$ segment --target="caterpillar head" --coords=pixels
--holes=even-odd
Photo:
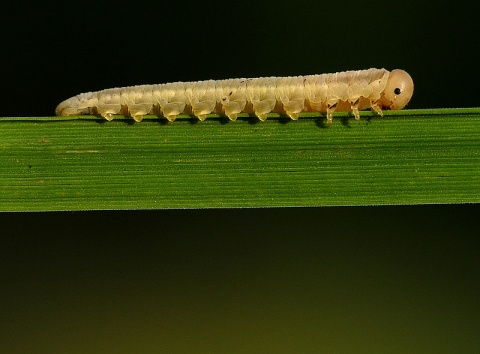
[[[385,109],[398,110],[404,108],[410,100],[413,94],[414,88],[413,80],[408,73],[402,70],[396,69],[391,71],[381,98],[379,102],[381,106]]]

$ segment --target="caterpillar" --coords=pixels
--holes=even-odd
[[[291,119],[297,120],[300,112],[319,112],[326,113],[328,124],[332,123],[334,111],[353,112],[356,120],[360,120],[359,110],[370,109],[383,116],[381,109],[400,110],[408,103],[413,94],[413,80],[407,72],[397,69],[390,72],[385,69],[372,68],[367,70],[350,71],[327,74],[286,77],[267,77],[244,79],[209,80],[194,82],[181,82],[152,85],[143,85],[109,89],[79,94],[60,103],[56,109],[57,116],[67,116],[88,114],[99,115],[110,121],[117,115],[129,115],[139,123],[146,114],[161,115],[173,122],[178,114],[192,114],[202,121],[211,113],[224,114],[232,121],[236,119],[239,113],[253,113],[262,121],[266,120],[268,112],[286,113]]]

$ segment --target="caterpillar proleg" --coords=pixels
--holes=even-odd
[[[360,120],[359,110],[372,109],[382,116],[382,109],[401,110],[412,98],[414,86],[412,79],[407,72],[397,69],[390,72],[385,69],[372,68],[367,70],[350,71],[327,74],[286,77],[266,77],[247,79],[210,80],[194,82],[181,82],[152,85],[145,85],[108,89],[80,94],[64,101],[57,106],[56,115],[63,116],[89,114],[100,115],[110,121],[118,114],[129,115],[139,123],[146,114],[161,115],[173,122],[178,114],[192,114],[203,121],[210,113],[224,114],[234,121],[239,113],[253,113],[263,122],[270,112],[284,113],[296,121],[300,112],[326,112],[328,123],[332,124],[332,114],[336,111],[353,113],[356,119]]]

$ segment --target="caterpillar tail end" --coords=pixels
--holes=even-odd
[[[90,114],[94,114],[94,108],[98,101],[94,98],[92,93],[85,93],[70,98],[62,102],[56,107],[55,112],[57,116],[72,116]]]
[[[80,114],[81,110],[80,111],[76,105],[78,101],[75,96],[62,102],[56,107],[55,112],[57,116],[71,116]]]

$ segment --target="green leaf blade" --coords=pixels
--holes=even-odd
[[[257,122],[255,118],[244,118],[229,123],[222,117],[199,122],[186,116],[167,124],[165,120],[151,117],[135,125],[128,119],[117,119],[111,122],[100,121],[95,117],[59,118],[0,118],[0,211],[190,208],[354,205],[445,203],[475,203],[480,201],[480,109],[423,110],[387,112],[382,119],[369,112],[363,112],[360,125],[348,115],[336,114],[333,126],[325,126],[325,120],[308,114],[294,122],[276,115],[264,122]]]

